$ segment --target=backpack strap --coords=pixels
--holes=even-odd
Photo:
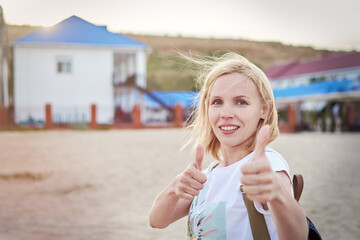
[[[240,191],[242,192],[244,201],[245,204],[248,212],[248,215],[252,233],[254,240],[270,240],[270,238],[267,226],[265,220],[264,215],[258,212],[255,208],[253,201],[247,198],[246,194],[242,191],[242,184],[240,187]],[[294,197],[298,203],[301,196],[303,190],[304,184],[303,176],[300,174],[295,174],[293,177],[293,185]],[[219,165],[219,162],[212,167],[210,171],[211,171]]]
[[[219,164],[220,166],[220,162],[218,162],[214,164],[214,167],[213,165],[211,169],[210,172],[214,170]]]
[[[254,240],[258,240],[259,239],[261,240],[270,239],[270,238],[264,217],[264,216],[255,209],[253,201],[249,200],[246,195],[242,190],[242,186],[240,186],[240,189],[243,194],[243,198],[248,212],[248,215],[252,232],[252,233]],[[301,174],[295,174],[293,177],[293,185],[294,197],[298,203],[301,196],[303,190],[304,184],[303,178]]]
[[[295,198],[298,203],[299,201],[303,190],[304,184],[303,176],[300,174],[295,174],[293,177],[293,184],[294,198]]]
[[[247,198],[246,194],[242,191],[242,187],[243,185],[240,186],[240,190],[242,193],[244,202],[247,208],[250,225],[253,237],[254,240],[271,240],[265,220],[264,216],[255,209],[254,202]],[[212,168],[211,166],[210,172],[214,170],[220,163],[218,161]]]
[[[244,202],[246,206],[248,212],[248,216],[250,224],[253,237],[254,240],[270,240],[270,238],[267,226],[265,220],[264,215],[260,213],[255,209],[254,202],[248,198],[244,192],[242,190],[242,185],[240,186],[240,190],[242,193]]]

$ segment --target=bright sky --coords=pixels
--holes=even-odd
[[[344,0],[340,1],[322,0],[304,0],[298,1],[284,0],[150,0],[27,0],[0,0],[0,4],[3,8],[7,24],[51,26],[73,15],[95,24],[102,25],[107,25],[110,31],[124,33],[129,32],[138,34],[177,35],[199,37],[228,38],[240,38],[261,41],[278,41],[286,44],[301,45],[309,45],[316,48],[336,50],[360,50],[360,0]]]

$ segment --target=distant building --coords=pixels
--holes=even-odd
[[[275,97],[280,113],[285,104],[296,104],[296,115],[292,119],[296,118],[296,128],[314,130],[314,124],[319,125],[318,129],[329,131],[339,130],[360,130],[360,52],[349,52],[347,53],[339,53],[330,55],[326,55],[322,58],[305,61],[296,61],[271,67],[265,71],[270,81],[273,88]],[[312,116],[309,111],[316,112]]]
[[[0,109],[3,105],[3,107],[8,107],[9,105],[8,84],[8,52],[7,35],[6,24],[4,20],[4,16],[2,7],[0,5]]]
[[[155,124],[161,124],[165,123],[174,118],[173,111],[177,104],[181,106],[184,110],[183,115],[183,122],[187,121],[189,117],[198,103],[198,92],[190,91],[150,91],[145,96],[145,102],[146,108],[144,112],[143,110],[144,115],[145,123],[150,125]]]
[[[277,89],[300,86],[301,85],[306,85],[313,82],[328,81],[335,80],[360,78],[360,52],[350,52],[348,53],[330,55],[326,55],[322,58],[305,61],[296,61],[274,66],[266,70],[265,72],[271,82],[273,88]]]
[[[115,111],[116,106],[130,109],[134,106],[133,96],[137,92],[127,91],[115,91],[115,85],[127,82],[131,78],[134,85],[146,89],[146,64],[147,54],[150,50],[149,46],[121,34],[109,32],[105,26],[98,26],[88,22],[76,16],[72,16],[51,27],[34,32],[13,42],[14,52],[14,118],[16,123],[33,122],[41,124],[44,120],[44,110],[45,104],[51,104],[53,109],[53,119],[55,123],[89,122],[90,116],[90,104],[96,104],[98,108],[97,121],[101,123],[113,123]]]

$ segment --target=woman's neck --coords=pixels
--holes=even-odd
[[[252,151],[247,148],[245,149],[238,147],[240,146],[230,147],[226,146],[222,146],[221,148],[221,152],[223,157],[223,162],[224,166],[228,166],[239,161],[249,154]]]

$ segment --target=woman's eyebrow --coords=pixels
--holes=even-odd
[[[251,98],[245,95],[240,95],[233,97],[233,99],[246,98],[248,99]],[[212,96],[208,99],[223,99],[223,97],[221,96],[214,95],[216,96]]]
[[[235,96],[234,99],[239,98],[251,98],[245,95],[237,95],[239,96]]]
[[[211,96],[210,99],[218,98],[222,99],[222,97],[220,96]]]

